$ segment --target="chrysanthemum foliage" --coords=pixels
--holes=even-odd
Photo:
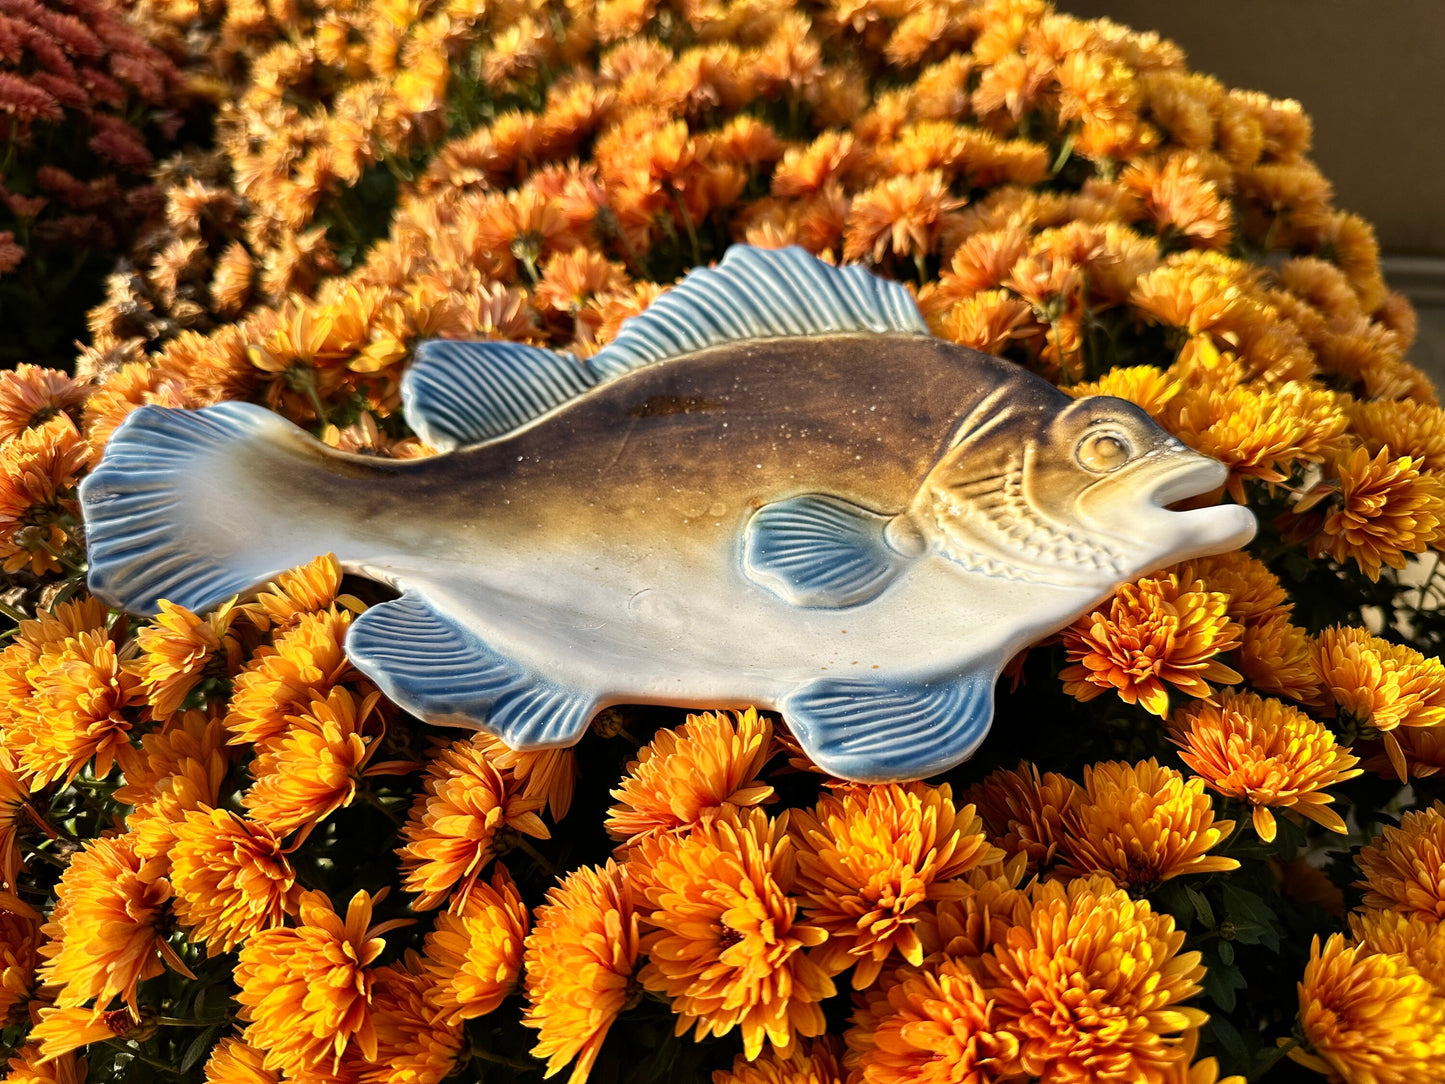
[[[1440,551],[1445,545],[1445,416],[1428,381],[1406,361],[1415,317],[1382,280],[1374,237],[1309,160],[1310,122],[1297,104],[1221,86],[1157,36],[1059,15],[1039,0],[526,0],[285,4],[138,0],[133,11],[194,92],[216,99],[213,138],[154,167],[159,217],[89,316],[91,338],[70,373],[28,364],[0,374],[0,549],[8,630],[0,655],[0,1009],[10,1080],[442,1082],[527,1080],[899,1084],[916,1081],[1195,1084],[1261,1078],[1423,1083],[1445,1080],[1445,678]],[[1247,551],[1150,571],[1008,666],[991,735],[972,760],[937,780],[869,788],[825,778],[768,714],[621,708],[602,712],[577,749],[517,754],[490,737],[429,729],[391,704],[345,657],[344,633],[384,589],[347,580],[328,554],[209,614],[117,615],[86,594],[76,488],[123,417],[145,402],[192,408],[236,398],[266,404],[337,448],[399,458],[434,454],[401,420],[398,385],[419,339],[500,337],[590,356],[683,273],[738,242],[804,248],[908,283],[935,334],[1006,357],[1074,393],[1119,395],[1230,469],[1218,499],[1249,505],[1261,527]],[[28,161],[44,153],[41,64],[0,85]],[[0,0],[0,24],[67,28],[28,0]],[[18,243],[0,220],[0,268]]]

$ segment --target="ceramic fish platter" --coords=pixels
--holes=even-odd
[[[1256,529],[1250,511],[1233,505],[1174,511],[1165,506],[1219,488],[1226,468],[1176,441],[1133,404],[1106,396],[1075,400],[1014,364],[932,337],[906,289],[857,267],[835,268],[800,250],[733,247],[715,268],[694,270],[589,360],[509,342],[430,341],[421,345],[402,385],[406,422],[444,455],[399,462],[336,452],[263,407],[231,402],[191,412],[146,406],[128,416],[82,489],[94,593],[121,609],[153,613],[164,598],[201,612],[323,552],[401,593],[358,617],[346,638],[347,655],[397,703],[430,723],[487,729],[518,750],[574,744],[596,711],[618,702],[777,709],[816,763],[841,778],[870,782],[925,778],[968,758],[990,728],[996,675],[1018,649],[1066,625],[1142,571],[1243,546]]]

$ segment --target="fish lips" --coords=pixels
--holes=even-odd
[[[1096,483],[1080,502],[1085,512],[1095,501],[1088,499],[1097,492],[1099,510],[1112,512],[1106,517],[1112,521],[1123,510],[1131,536],[1148,539],[1151,546],[1176,561],[1230,551],[1246,545],[1254,536],[1258,527],[1253,513],[1242,505],[1228,504],[1175,511],[1170,505],[1220,490],[1228,476],[1228,467],[1216,460],[1179,446],[1148,454],[1103,484]],[[1128,496],[1120,502],[1120,486]]]

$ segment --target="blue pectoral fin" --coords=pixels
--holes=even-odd
[[[440,612],[422,597],[411,593],[368,609],[353,623],[345,642],[347,656],[398,705],[429,722],[486,729],[517,751],[572,745],[582,736],[594,712],[595,697],[549,680],[487,646],[481,639]]]
[[[744,565],[750,579],[794,605],[805,607],[845,607],[865,603],[884,591],[906,560],[889,547],[883,535],[888,519],[841,499],[814,493],[766,505],[752,517],[745,530]]]
[[[866,783],[900,782],[926,778],[950,768],[968,758],[987,735],[992,718],[995,669],[987,665],[960,676],[927,685],[885,684],[860,679],[822,680],[808,684],[787,697],[780,706],[785,719],[808,755],[823,769],[843,779]]]
[[[597,375],[573,356],[509,341],[463,341],[435,339],[420,343],[400,385],[406,423],[427,442],[442,451],[484,442],[512,431],[580,395],[598,383]]]

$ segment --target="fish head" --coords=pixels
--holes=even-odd
[[[1249,509],[1230,504],[1176,511],[1171,505],[1219,490],[1228,475],[1224,465],[1185,446],[1134,404],[1111,396],[1091,396],[1069,402],[1060,409],[1023,411],[1006,423],[987,427],[985,440],[963,434],[930,474],[909,513],[912,527],[938,550],[969,568],[1033,582],[1106,589],[1155,567],[1238,548],[1252,539],[1257,525]]]

